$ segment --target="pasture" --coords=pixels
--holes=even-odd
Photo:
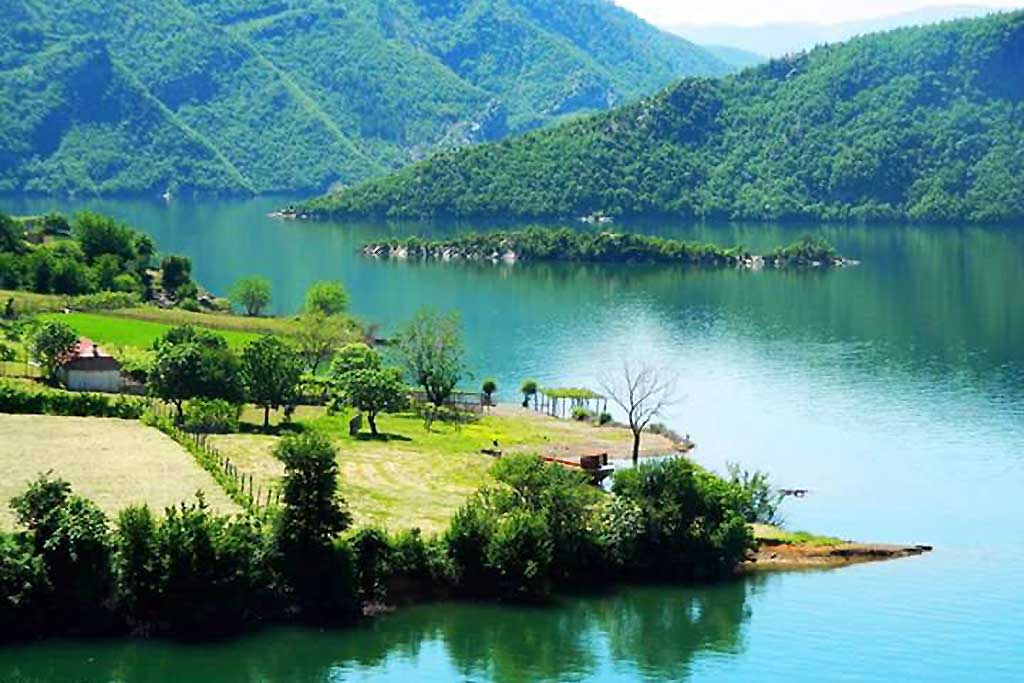
[[[0,414],[0,513],[0,529],[8,530],[14,528],[15,520],[8,504],[11,498],[23,492],[27,484],[46,471],[69,482],[75,492],[90,499],[112,518],[129,504],[146,503],[156,512],[193,498],[200,489],[213,510],[224,513],[240,512],[239,508],[185,450],[164,434],[139,422],[112,419]]]

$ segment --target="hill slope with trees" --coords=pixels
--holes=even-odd
[[[87,0],[0,0],[0,192],[79,193],[234,193],[286,191],[320,192],[401,167],[438,149],[520,133],[567,116],[607,109],[653,92],[684,74],[724,74],[729,67],[698,47],[656,29],[606,0],[571,0],[552,4],[518,0],[114,0],[102,4]]]
[[[652,214],[782,220],[853,220],[1004,221],[1024,217],[1024,57],[1024,11],[870,36],[770,63],[720,80],[689,78],[641,102],[511,140],[443,153],[397,173],[309,203],[301,209],[321,215],[460,216],[563,216]]]

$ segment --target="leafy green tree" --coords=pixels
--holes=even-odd
[[[538,383],[535,380],[529,379],[522,383],[520,390],[523,396],[522,407],[524,408],[528,408],[531,400],[535,397],[539,389]]]
[[[283,438],[275,450],[276,457],[284,463],[283,507],[275,522],[274,537],[274,559],[288,586],[288,598],[307,614],[316,618],[336,618],[349,614],[357,608],[351,560],[337,553],[332,544],[337,535],[349,527],[351,519],[343,499],[339,494],[337,454],[329,439],[318,431],[309,431],[296,435],[289,435]]]
[[[20,253],[24,251],[24,244],[23,229],[20,224],[8,215],[4,213],[0,212],[0,252],[5,252]]]
[[[335,356],[331,365],[330,374],[335,380],[339,380],[344,375],[355,371],[377,369],[381,367],[383,362],[379,353],[362,342],[345,344]]]
[[[458,315],[453,312],[445,317],[432,310],[425,309],[419,312],[399,334],[399,346],[406,368],[414,383],[423,389],[432,404],[440,408],[447,401],[466,372],[463,343]]]
[[[341,316],[326,316],[320,313],[303,313],[298,319],[296,328],[293,336],[297,351],[302,358],[308,371],[315,375],[325,361],[330,360],[338,349],[342,347],[351,336]]]
[[[482,383],[481,389],[485,397],[486,405],[493,405],[493,396],[497,389],[497,383],[492,379],[487,379]]]
[[[343,313],[348,309],[349,298],[343,284],[339,281],[323,281],[312,284],[306,293],[305,302],[305,313],[317,313],[324,316],[335,316]]]
[[[379,436],[376,420],[379,413],[391,413],[403,410],[407,404],[407,391],[402,379],[401,369],[386,367],[359,369],[344,373],[339,380],[339,387],[345,403],[365,414],[373,436]]]
[[[61,360],[74,352],[77,347],[78,337],[74,330],[67,324],[59,321],[47,321],[41,325],[32,337],[31,351],[34,358],[40,363],[44,376],[51,382],[55,381]]]
[[[184,256],[170,255],[163,258],[160,265],[161,271],[161,283],[165,292],[171,295],[175,295],[182,286],[191,282],[191,276],[192,264],[190,259]]]
[[[76,214],[72,228],[72,235],[81,246],[83,254],[90,264],[102,255],[112,255],[122,263],[133,261],[136,257],[136,232],[112,218],[91,212],[86,211]]]
[[[268,279],[255,276],[240,279],[231,289],[229,295],[231,300],[243,306],[248,316],[259,316],[271,300],[271,285]]]
[[[246,345],[242,354],[241,368],[249,399],[258,406],[264,409],[264,429],[269,429],[269,414],[271,409],[276,410],[294,399],[302,373],[302,362],[295,350],[279,338],[268,335],[255,340]]]
[[[152,395],[169,402],[175,406],[177,423],[181,425],[183,418],[183,402],[193,398],[222,399],[232,402],[239,402],[243,395],[239,362],[222,336],[203,330],[197,330],[189,325],[173,328],[154,343],[155,357],[149,376],[148,389]]]

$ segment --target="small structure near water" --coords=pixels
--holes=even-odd
[[[120,393],[122,389],[121,364],[88,338],[80,337],[74,350],[61,360],[58,370],[58,377],[69,390],[109,393]]]

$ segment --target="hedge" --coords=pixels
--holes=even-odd
[[[113,396],[91,393],[77,393],[6,381],[0,381],[0,412],[14,414],[40,414],[66,416],[118,418],[125,419],[140,419],[147,406],[146,400],[140,398],[125,396]]]

